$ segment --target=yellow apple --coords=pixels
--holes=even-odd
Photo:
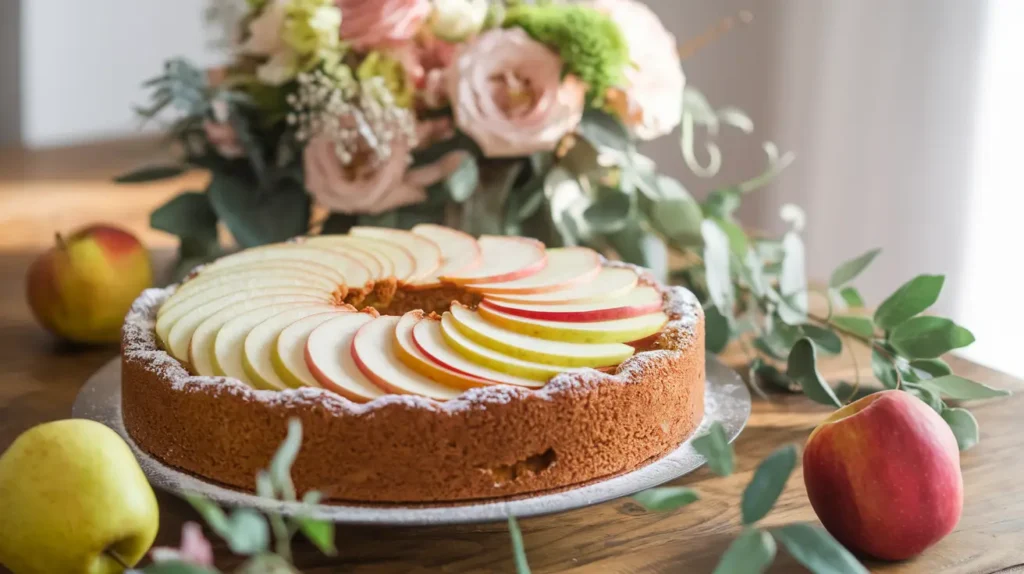
[[[17,574],[87,573],[92,574],[118,573],[123,570],[108,553],[113,553],[127,564],[135,564],[143,557],[155,538],[159,526],[158,507],[154,493],[128,446],[115,432],[99,423],[80,419],[72,419],[38,425],[19,436],[0,459],[0,562]]]
[[[56,246],[39,257],[30,267],[27,277],[27,295],[30,308],[43,326],[59,336],[79,343],[105,343],[118,341],[125,315],[142,290],[152,286],[152,271],[148,253],[135,237],[127,232],[110,226],[96,225],[78,231],[65,239],[58,235]]]

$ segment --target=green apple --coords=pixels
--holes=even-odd
[[[49,574],[64,573],[105,574],[122,572],[122,568],[110,554],[115,554],[126,563],[135,564],[143,557],[155,538],[159,524],[158,507],[155,495],[127,444],[112,429],[90,420],[72,419],[38,425],[19,436],[0,459],[0,562],[17,574]]]

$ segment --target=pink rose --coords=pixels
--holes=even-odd
[[[316,136],[307,143],[304,154],[305,185],[315,200],[332,211],[353,214],[376,214],[424,201],[427,196],[426,188],[444,179],[456,170],[464,158],[464,152],[451,152],[432,164],[409,170],[409,150],[405,144],[396,143],[388,160],[372,169],[353,165],[345,167],[338,158],[333,140],[325,136]],[[450,126],[443,120],[423,123],[418,130],[421,141],[449,138]]]
[[[611,102],[636,137],[645,140],[654,139],[669,133],[681,122],[685,82],[675,37],[666,29],[656,14],[647,6],[635,0],[592,0],[591,5],[609,16],[619,27],[628,45],[631,63],[625,70],[624,99],[617,94],[612,95]]]
[[[216,100],[212,103],[213,115],[213,120],[204,120],[203,127],[207,140],[223,158],[234,159],[244,156],[245,152],[235,129],[229,122],[229,112],[227,104],[221,100]]]
[[[429,109],[441,108],[446,102],[447,96],[445,92],[445,72],[455,58],[457,45],[446,42],[428,34],[422,34],[413,41],[407,42],[388,50],[388,54],[401,63],[413,85],[417,88],[417,98]]]
[[[527,155],[535,152],[553,150],[560,139],[577,126],[582,116],[586,86],[572,75],[562,80],[562,59],[544,45],[535,41],[522,29],[492,29],[462,47],[448,75],[448,93],[452,104],[457,126],[474,139],[487,157],[506,157]]]
[[[393,46],[412,39],[417,33],[431,12],[430,0],[335,0],[342,13],[340,36],[342,40],[348,42],[357,49],[364,50]]]

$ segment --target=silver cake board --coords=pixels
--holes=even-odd
[[[701,434],[715,421],[721,423],[730,442],[741,432],[751,413],[751,397],[746,386],[736,373],[713,357],[707,357],[706,365],[705,415],[699,427],[688,440],[667,455],[633,471],[573,488],[527,497],[456,504],[430,505],[385,505],[323,504],[312,506],[271,500],[209,482],[163,463],[139,448],[129,436],[123,424],[121,410],[121,379],[120,359],[116,358],[97,371],[80,390],[73,407],[73,417],[98,421],[112,428],[130,445],[144,472],[154,487],[177,495],[196,494],[226,506],[254,508],[261,511],[288,515],[301,514],[342,524],[402,525],[412,526],[465,524],[503,521],[510,515],[523,518],[578,509],[631,495],[681,477],[703,465],[707,460],[692,447],[692,438]]]

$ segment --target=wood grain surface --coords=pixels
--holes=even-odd
[[[113,144],[34,153],[13,150],[0,152],[0,452],[20,433],[38,423],[68,417],[77,391],[89,375],[117,354],[116,348],[82,348],[57,342],[35,324],[24,300],[24,274],[33,257],[47,247],[54,231],[66,231],[93,221],[112,221],[136,231],[153,250],[155,265],[165,270],[171,260],[173,239],[147,228],[148,212],[181,189],[199,189],[206,177],[194,173],[163,184],[123,187],[108,183],[111,175],[162,155],[152,142],[121,142]],[[648,514],[627,498],[567,513],[520,521],[533,572],[668,572],[709,573],[740,527],[739,498],[757,463],[778,446],[791,441],[802,445],[812,428],[830,411],[801,397],[776,394],[756,402],[747,428],[736,441],[737,473],[721,479],[702,469],[677,482],[699,490],[702,500],[675,514]],[[955,532],[919,558],[901,563],[866,562],[872,571],[896,573],[981,573],[1022,571],[1024,556],[1024,382],[968,362],[951,357],[956,372],[991,385],[1018,391],[1014,397],[969,405],[981,425],[981,443],[961,457],[966,492],[964,514]],[[503,523],[483,526],[415,528],[341,527],[336,535],[340,556],[326,559],[304,542],[295,543],[297,562],[303,572],[513,572],[507,529]],[[776,507],[764,521],[769,526],[816,519],[806,497],[800,468],[796,469]],[[177,543],[182,522],[198,518],[185,504],[161,492],[160,545]],[[852,379],[853,363],[848,356],[829,360],[822,371],[831,380]],[[782,550],[771,572],[803,571]],[[227,568],[239,562],[217,543],[218,566]]]

